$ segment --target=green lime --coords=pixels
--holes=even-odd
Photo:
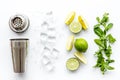
[[[70,31],[74,33],[79,33],[82,29],[82,27],[80,23],[78,22],[72,22],[69,27]]]
[[[71,58],[67,60],[66,65],[67,69],[73,71],[74,71],[78,69],[80,64],[78,60],[79,59],[73,58]]]
[[[80,39],[76,39],[74,45],[76,49],[77,50],[81,52],[85,52],[88,48],[88,44],[86,40],[82,38],[78,38]]]

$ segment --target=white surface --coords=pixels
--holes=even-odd
[[[0,38],[0,80],[119,80],[120,69],[119,65],[120,57],[119,53],[120,51],[120,36],[119,38],[120,30],[120,15],[119,6],[120,8],[119,0],[1,0],[0,3]],[[85,55],[87,57],[88,63],[89,64],[85,65],[81,64],[80,69],[75,72],[70,72],[66,70],[65,63],[68,58],[73,56],[74,49],[72,52],[68,53],[65,48],[65,45],[67,37],[72,34],[64,24],[64,20],[67,14],[72,11],[76,11],[78,15],[79,14],[83,15],[86,19],[89,25],[89,29],[87,31],[83,31],[79,34],[75,36],[78,37],[82,37],[86,39],[89,43],[89,48]],[[96,50],[97,50],[97,46],[94,44],[93,39],[97,37],[94,33],[93,30],[93,25],[96,24],[96,19],[95,21],[96,16],[101,16],[105,12],[109,12],[110,14],[110,21],[114,23],[114,27],[113,28],[110,32],[116,37],[117,41],[113,46],[113,54],[112,56],[114,60],[115,58],[115,63],[111,64],[115,67],[115,71],[108,72],[103,76],[98,69],[94,69],[92,66],[96,63],[96,59],[93,55]],[[52,11],[50,10],[52,10],[56,19],[56,23],[59,36],[58,44],[57,45],[60,50],[60,54],[54,65],[55,65],[55,68],[53,72],[47,72],[41,68],[40,61],[41,50],[42,48],[41,44],[38,44],[38,43],[40,39],[40,33],[41,29],[37,28],[40,26],[43,19],[41,18],[44,16],[40,15],[44,12]],[[11,38],[15,38],[17,37],[28,37],[30,40],[28,57],[27,58],[26,68],[26,73],[22,74],[15,74],[13,71],[12,61],[11,56],[10,43],[9,39]],[[29,29],[23,34],[19,35],[11,31],[8,24],[9,17],[17,13],[25,14],[29,17],[31,25]]]

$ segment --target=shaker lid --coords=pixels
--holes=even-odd
[[[23,32],[27,30],[29,26],[29,21],[28,17],[24,15],[17,14],[13,16],[12,16],[9,21],[9,25],[11,29],[12,30],[17,33],[19,33]]]

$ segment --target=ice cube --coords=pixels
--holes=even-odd
[[[50,59],[48,57],[44,56],[43,56],[42,60],[41,60],[43,65],[47,65],[50,61]]]
[[[49,25],[48,28],[48,30],[55,30],[55,26],[53,25]]]
[[[52,50],[53,46],[53,44],[49,43],[49,41],[48,39],[45,45],[45,47],[49,48],[50,52]]]
[[[51,54],[54,59],[57,59],[59,55],[59,51],[55,48],[53,48]]]
[[[56,39],[54,38],[48,38],[47,41],[47,47],[48,45],[51,46],[52,49],[55,45],[56,41]]]
[[[54,12],[50,11],[45,14],[47,15],[53,15],[53,13]]]
[[[55,41],[56,37],[57,36],[48,36],[48,41],[52,41],[51,40]]]
[[[44,47],[43,51],[42,55],[43,53],[43,56],[45,56],[49,58],[51,56],[50,49],[48,47]]]
[[[41,25],[42,30],[47,30],[47,29],[49,25],[47,22],[48,21],[44,21]]]
[[[54,67],[52,63],[50,63],[45,66],[45,67],[47,71],[53,71],[54,69]]]
[[[48,30],[48,38],[55,38],[56,36],[57,35],[55,30]]]
[[[41,27],[47,26],[46,27],[50,25],[46,22],[48,21],[43,21],[41,25]]]
[[[46,17],[46,20],[49,25],[52,25],[54,23],[54,19],[53,14],[48,15],[44,16]]]
[[[47,35],[46,33],[40,33],[40,40],[42,44],[45,44],[46,43]]]

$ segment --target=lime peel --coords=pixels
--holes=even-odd
[[[79,51],[80,52],[85,52],[88,48],[88,44],[86,40],[82,38],[78,38],[80,39],[76,39],[74,43],[75,49]]]

